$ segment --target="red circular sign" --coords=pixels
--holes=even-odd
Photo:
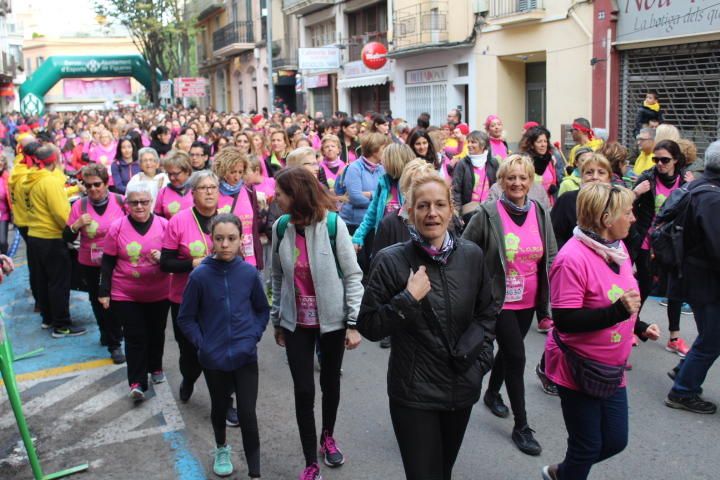
[[[382,68],[387,62],[387,48],[382,43],[376,42],[370,42],[364,46],[361,53],[361,57],[364,65],[371,69],[376,70]]]

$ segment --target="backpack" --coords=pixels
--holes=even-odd
[[[663,267],[677,270],[679,277],[682,277],[682,265],[685,252],[684,243],[685,226],[692,197],[696,194],[709,191],[716,191],[720,192],[720,188],[712,184],[705,184],[689,191],[686,185],[674,191],[667,200],[653,222],[653,229],[650,234],[650,242],[655,258]]]
[[[338,216],[337,212],[328,211],[327,216],[327,226],[331,247],[335,261],[338,275],[342,280],[343,274],[337,259],[336,245],[337,227],[337,220]],[[276,231],[277,235],[277,245],[274,246],[276,254],[279,250],[279,246],[283,238],[290,219],[290,214],[283,214],[278,220]]]

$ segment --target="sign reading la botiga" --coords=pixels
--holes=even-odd
[[[617,45],[691,35],[699,35],[720,32],[720,3],[716,0],[619,0],[619,13],[617,33]]]

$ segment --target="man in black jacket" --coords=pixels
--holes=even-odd
[[[675,382],[665,401],[666,405],[672,408],[683,409],[696,413],[711,414],[716,412],[717,407],[714,403],[701,399],[702,386],[708,371],[720,354],[720,218],[717,213],[720,209],[720,141],[716,141],[707,148],[705,155],[705,175],[703,179],[691,183],[688,187],[691,191],[703,185],[711,185],[715,188],[692,195],[686,220],[684,244],[686,248],[683,261],[682,276],[679,280],[682,298],[687,299],[693,310],[698,331],[698,336],[683,363],[676,369]]]

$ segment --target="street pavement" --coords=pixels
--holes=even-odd
[[[0,305],[17,355],[44,346],[44,354],[14,364],[28,421],[46,474],[88,461],[90,469],[76,478],[101,479],[212,479],[210,453],[214,446],[209,416],[210,400],[202,378],[187,405],[178,400],[179,375],[177,348],[168,322],[164,365],[168,382],[152,387],[147,401],[135,407],[129,399],[124,366],[112,366],[99,342],[98,333],[85,295],[74,291],[70,305],[75,321],[91,330],[86,336],[55,340],[40,328],[40,316],[32,312],[31,298],[27,289],[27,270],[21,258],[18,270],[0,286]],[[703,416],[669,409],[662,404],[671,383],[665,373],[677,363],[678,357],[664,350],[664,342],[648,342],[633,350],[632,369],[628,374],[630,406],[630,442],[625,452],[593,468],[591,479],[719,479],[717,460],[720,415]],[[334,470],[322,467],[325,480],[404,479],[404,475],[388,412],[386,376],[389,351],[365,340],[358,350],[346,353],[340,407],[335,435],[346,456],[346,465]],[[479,401],[474,410],[454,472],[454,479],[540,479],[541,466],[562,460],[566,437],[558,399],[542,393],[533,370],[546,339],[532,328],[527,338],[526,398],[529,421],[544,449],[540,457],[528,457],[517,450],[510,439],[512,420],[495,418]],[[257,410],[261,435],[263,479],[295,479],[304,464],[295,419],[291,379],[282,348],[275,346],[269,326],[259,348],[260,391]],[[0,388],[0,480],[32,478],[4,388]],[[228,429],[228,441],[234,449],[235,479],[247,478],[239,429]],[[644,321],[656,321],[664,329],[668,328],[664,310],[651,298],[643,311]],[[720,376],[716,365],[705,383],[705,397],[720,402]],[[696,333],[692,316],[682,315],[682,328],[685,339],[692,342]],[[319,386],[316,416],[319,421]]]

